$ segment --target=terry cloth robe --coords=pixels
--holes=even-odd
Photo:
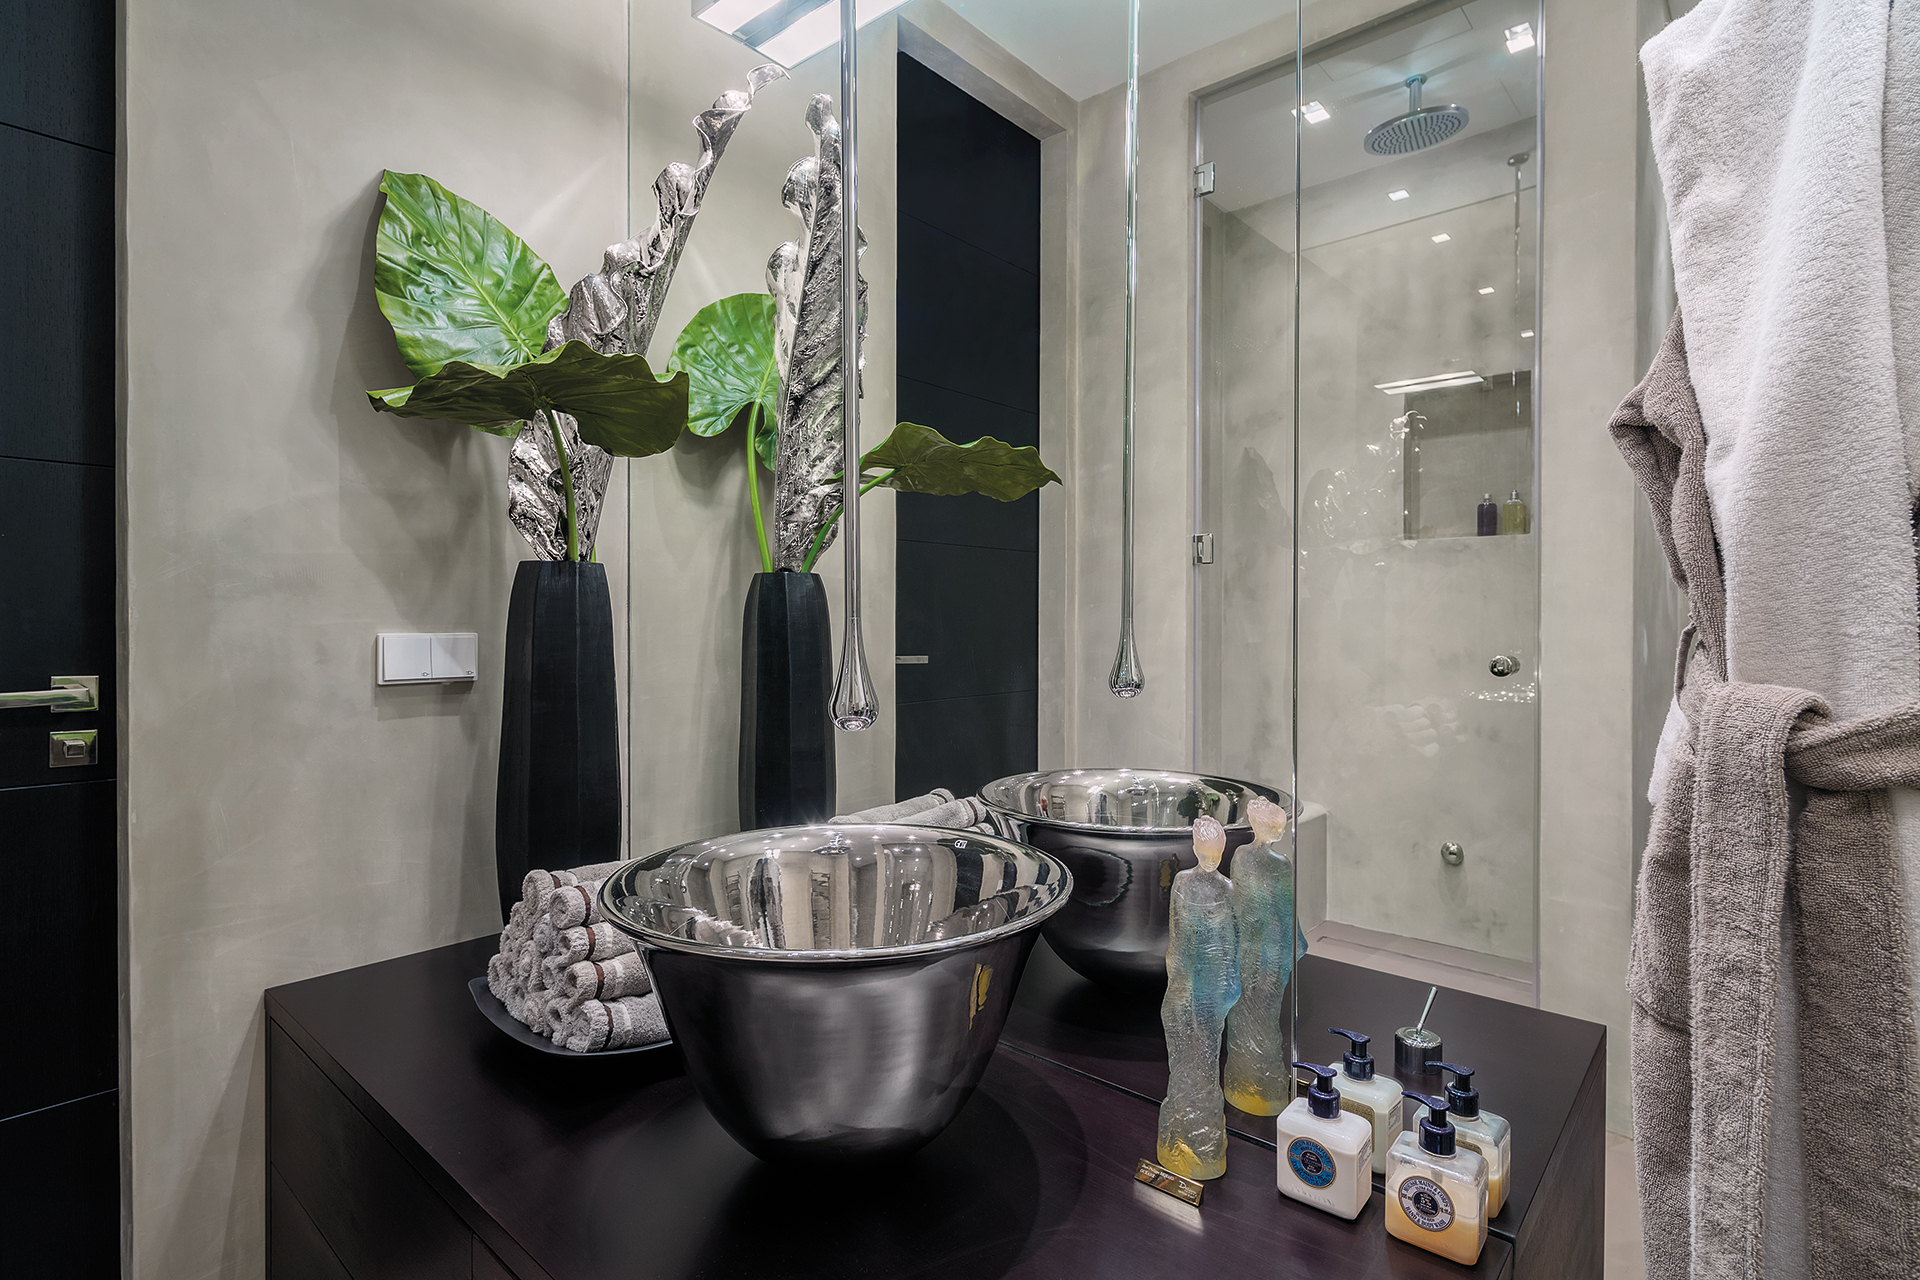
[[[1690,383],[1681,317],[1677,313],[1653,366],[1610,425],[1649,499],[1674,578],[1687,590],[1692,612],[1675,675],[1687,731],[1670,746],[1639,880],[1630,970],[1635,1137],[1649,1280],[1701,1277],[1920,1277],[1920,1082],[1906,1067],[1917,1051],[1908,930],[1889,787],[1920,787],[1920,700],[1854,720],[1836,721],[1819,694],[1775,685],[1731,682],[1724,677],[1724,591],[1704,466],[1706,440]],[[1767,1237],[1777,1128],[1784,1121],[1814,1163],[1804,1184],[1803,1254],[1782,1259]],[[1775,1088],[1782,1013],[1799,1027],[1799,1091]],[[1790,1006],[1776,1000],[1784,967],[1792,976]],[[1802,788],[1803,804],[1790,803],[1789,781]]]

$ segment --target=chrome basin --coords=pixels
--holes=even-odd
[[[712,1114],[741,1145],[767,1161],[905,1155],[937,1136],[967,1101],[992,1055],[1039,924],[1066,902],[1073,882],[1064,865],[1051,856],[998,837],[914,826],[866,825],[766,829],[683,845],[625,865],[601,887],[602,913],[641,947],[689,1075]]]
[[[1226,829],[1227,843],[1221,869],[1229,874],[1233,852],[1253,838],[1246,810],[1255,798],[1264,796],[1292,812],[1292,799],[1266,786],[1237,780],[1182,772],[1105,768],[1020,774],[990,783],[979,792],[1001,834],[1059,857],[1074,876],[1070,900],[1042,930],[1059,956],[1085,977],[1108,984],[1164,988],[1168,937],[1167,910],[1173,875],[1197,864],[1191,846],[1190,823],[1201,814],[1217,818]]]

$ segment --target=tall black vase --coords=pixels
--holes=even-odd
[[[834,813],[836,779],[830,713],[832,666],[829,612],[824,584],[818,575],[780,571],[754,575],[746,600],[743,624],[739,758],[739,821],[743,830],[822,822]]]
[[[611,599],[603,564],[525,560],[518,567],[511,596],[506,641],[505,685],[496,809],[496,868],[503,918],[520,896],[522,881],[530,868],[558,869],[617,859],[620,845],[621,799],[615,669]]]

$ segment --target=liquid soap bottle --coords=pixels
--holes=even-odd
[[[1356,1218],[1368,1202],[1372,1189],[1373,1126],[1357,1114],[1342,1110],[1342,1096],[1333,1085],[1338,1074],[1333,1067],[1295,1061],[1290,1067],[1316,1074],[1306,1096],[1290,1103],[1276,1118],[1276,1143],[1279,1153],[1277,1178],[1279,1190],[1286,1195],[1349,1220]]]
[[[1222,1177],[1226,1168],[1225,1100],[1220,1082],[1220,1050],[1226,1017],[1240,995],[1236,932],[1232,910],[1230,881],[1217,869],[1225,847],[1224,827],[1212,817],[1201,817],[1192,824],[1193,844],[1200,865],[1177,873],[1171,886],[1169,908],[1168,986],[1161,1010],[1170,1067],[1169,1092],[1159,1111],[1157,1162],[1172,1172],[1197,1181]]]
[[[1274,1115],[1289,1107],[1295,1092],[1287,1058],[1291,1019],[1286,1014],[1285,997],[1295,960],[1294,865],[1284,838],[1288,818],[1283,807],[1261,796],[1248,807],[1255,840],[1236,852],[1231,883],[1231,901],[1238,938],[1238,964],[1242,995],[1228,1015],[1225,1099],[1249,1115]]]
[[[1408,1091],[1404,1097],[1425,1104],[1431,1112],[1417,1123],[1418,1132],[1401,1132],[1389,1150],[1385,1178],[1385,1223],[1390,1236],[1469,1266],[1477,1262],[1487,1237],[1487,1163],[1481,1155],[1470,1149],[1456,1147],[1456,1131],[1448,1121],[1448,1102],[1438,1098]]]
[[[1488,492],[1477,508],[1476,532],[1478,536],[1490,536],[1499,534],[1500,510]]]
[[[1330,1028],[1329,1033],[1346,1037],[1351,1044],[1343,1056],[1343,1070],[1339,1085],[1342,1109],[1367,1120],[1373,1131],[1372,1171],[1384,1173],[1387,1151],[1401,1130],[1403,1089],[1397,1081],[1376,1076],[1374,1060],[1369,1051],[1370,1037],[1350,1030]]]
[[[1457,1146],[1477,1151],[1488,1163],[1488,1218],[1500,1213],[1506,1197],[1511,1163],[1511,1126],[1505,1118],[1480,1109],[1478,1092],[1472,1084],[1473,1068],[1437,1061],[1433,1065],[1453,1074],[1455,1078],[1446,1088],[1452,1123],[1457,1133]],[[1416,1120],[1426,1114],[1425,1107],[1416,1111]]]
[[[1509,500],[1501,505],[1499,521],[1499,533],[1503,535],[1514,534],[1524,534],[1529,532],[1529,521],[1527,504],[1520,498],[1517,489],[1513,489]]]

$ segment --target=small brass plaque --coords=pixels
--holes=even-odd
[[[1143,1159],[1138,1164],[1135,1175],[1136,1180],[1196,1207],[1200,1206],[1204,1189],[1203,1184],[1174,1173],[1151,1161]]]

